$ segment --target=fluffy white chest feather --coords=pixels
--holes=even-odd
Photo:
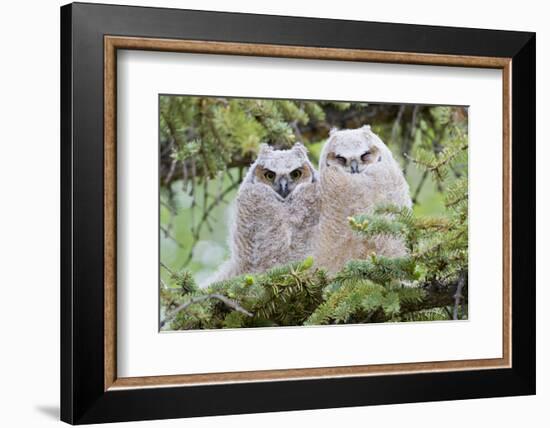
[[[381,255],[396,257],[406,255],[406,248],[402,241],[393,237],[383,236],[368,240],[351,230],[347,219],[354,215],[370,213],[377,205],[390,204],[411,207],[408,185],[397,163],[389,150],[379,138],[371,132],[369,126],[355,130],[337,131],[332,133],[323,150],[320,169],[320,218],[318,228],[318,235],[314,248],[314,259],[317,266],[325,268],[331,272],[335,272],[341,269],[347,261],[355,259],[364,259],[374,252]]]
[[[267,146],[263,146],[256,161],[250,168],[239,190],[235,205],[235,211],[229,241],[231,258],[209,282],[218,281],[242,274],[263,272],[275,266],[302,260],[312,253],[312,245],[319,217],[319,202],[317,173],[307,158],[307,150],[300,144],[296,144],[291,150],[275,150]]]

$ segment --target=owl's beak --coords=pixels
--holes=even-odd
[[[350,165],[351,171],[352,174],[357,173],[359,173],[358,163],[357,160],[354,159],[350,161]]]
[[[277,191],[283,198],[287,198],[285,197],[288,196],[289,192],[288,186],[288,182],[286,178],[281,178],[279,181],[277,189]]]

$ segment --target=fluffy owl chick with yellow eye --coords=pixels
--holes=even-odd
[[[318,223],[319,215],[318,175],[308,158],[307,150],[302,144],[298,143],[288,150],[276,150],[266,144],[262,145],[257,159],[251,166],[239,189],[236,202],[229,243],[232,257],[209,282],[219,281],[246,273],[262,272],[275,266],[302,260],[311,255],[314,230]]]
[[[322,150],[319,167],[320,181],[320,197],[321,201],[318,238],[315,245],[314,258],[316,265],[326,268],[330,272],[335,272],[341,269],[347,261],[354,259],[364,259],[374,252],[380,255],[391,257],[403,256],[408,252],[401,239],[388,236],[380,236],[368,241],[351,229],[348,222],[350,216],[370,213],[378,204],[394,204],[400,207],[411,207],[411,202],[408,185],[398,164],[394,159],[392,153],[377,135],[366,125],[359,129],[345,130],[332,130],[329,137]]]

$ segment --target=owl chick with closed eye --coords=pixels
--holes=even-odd
[[[408,185],[398,164],[394,159],[392,153],[377,135],[366,125],[359,129],[345,130],[332,130],[329,137],[322,150],[320,161],[320,196],[321,200],[319,226],[319,232],[315,246],[314,259],[317,265],[325,268],[330,272],[335,272],[341,269],[349,260],[366,258],[374,252],[388,257],[406,256],[407,251],[403,241],[394,237],[382,235],[370,240],[365,239],[350,228],[348,218],[355,215],[369,213],[379,204],[393,204],[400,207],[411,207],[411,202]]]
[[[266,144],[262,145],[257,159],[251,166],[238,191],[233,222],[229,242],[232,256],[209,282],[220,281],[240,274],[263,272],[275,266],[302,260],[311,255],[313,234],[319,218],[318,175],[308,158],[307,150],[302,144],[298,143],[288,150],[276,150]]]

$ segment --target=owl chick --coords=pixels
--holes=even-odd
[[[266,144],[262,145],[257,159],[251,166],[238,191],[229,242],[231,257],[220,269],[209,282],[219,281],[246,273],[262,272],[275,266],[305,259],[312,251],[313,231],[318,222],[319,216],[318,175],[308,158],[307,150],[302,144],[298,143],[288,150],[276,150]]]
[[[341,269],[347,261],[354,259],[363,259],[374,252],[389,257],[405,256],[407,250],[402,240],[388,236],[381,236],[368,240],[353,231],[348,224],[348,218],[355,215],[369,213],[379,204],[392,204],[402,207],[411,207],[411,202],[408,185],[398,164],[394,159],[391,152],[378,136],[366,125],[359,129],[345,130],[332,130],[329,137],[322,150],[319,169],[320,177],[320,197],[321,201],[318,238],[315,244],[314,259],[317,265],[325,268],[330,272],[335,272]]]

